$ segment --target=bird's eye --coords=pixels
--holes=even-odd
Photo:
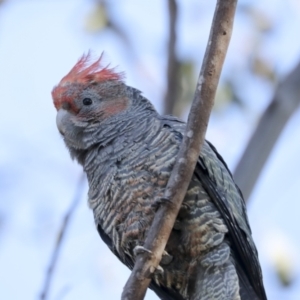
[[[92,104],[92,99],[88,98],[84,98],[82,102],[83,102],[84,105],[88,105],[87,106]]]

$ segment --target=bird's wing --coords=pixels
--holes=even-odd
[[[267,299],[262,280],[262,274],[258,258],[258,254],[251,234],[251,230],[249,224],[244,200],[241,192],[236,185],[228,168],[224,160],[214,147],[209,142],[205,142],[202,148],[194,173],[201,182],[206,191],[220,212],[229,230],[228,235],[230,239],[233,255],[238,264],[236,268],[242,285],[245,286],[245,280],[249,282],[259,299],[263,300]],[[169,125],[176,134],[181,133],[180,141],[181,139],[185,129],[185,123],[173,117],[163,116],[161,119],[163,124]]]
[[[250,229],[247,220],[243,216],[245,211],[240,207],[242,207],[241,203],[235,203],[235,201],[243,201],[240,196],[235,195],[236,191],[234,190],[220,188],[211,176],[209,168],[205,164],[200,158],[195,169],[195,174],[202,183],[208,194],[220,212],[228,228],[231,242],[231,247],[234,252],[234,256],[239,268],[236,268],[241,280],[243,270],[252,287],[261,300],[266,300],[266,296],[262,280],[262,275],[256,248],[252,238]],[[230,193],[232,198],[227,198]]]
[[[160,299],[165,300],[185,300],[178,292],[173,289],[164,287],[164,286],[158,284],[152,280],[149,286],[149,288],[153,290],[158,296]],[[124,254],[124,258],[121,258],[121,257],[118,252],[113,245],[112,240],[104,231],[100,225],[98,225],[97,228],[99,234],[101,238],[117,258],[131,270],[133,269],[134,265],[134,263],[132,259],[128,254]]]
[[[231,174],[226,164],[223,159],[217,151],[208,141],[203,147],[195,169],[195,174],[203,184],[206,190],[223,217],[229,230],[229,235],[231,240],[235,258],[244,272],[257,295],[261,299],[267,299],[263,285],[261,268],[258,259],[258,255],[251,233],[246,211],[245,203],[241,192],[234,182]]]

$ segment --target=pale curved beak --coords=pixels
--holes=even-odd
[[[63,135],[65,134],[66,126],[66,121],[68,120],[70,113],[66,110],[62,108],[57,111],[56,122],[57,127],[60,133]]]

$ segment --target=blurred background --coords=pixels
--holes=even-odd
[[[63,239],[47,295],[50,300],[105,299],[118,299],[130,272],[111,254],[94,229],[92,212],[87,207],[87,183],[81,181],[81,167],[71,160],[55,125],[56,114],[51,97],[51,90],[71,68],[82,54],[91,49],[96,57],[105,51],[105,61],[125,72],[127,84],[139,88],[160,112],[172,113],[186,120],[203,57],[216,1],[192,0],[163,1],[115,0],[100,1],[92,0],[1,0],[0,5],[0,273],[0,299],[40,299],[48,267],[66,213],[70,207],[74,208]],[[245,150],[251,137],[254,132],[257,139],[268,149],[264,155],[268,159],[261,159],[262,149],[250,163],[262,169],[254,187],[245,187],[249,217],[262,266],[265,286],[269,299],[300,299],[300,170],[299,166],[300,140],[300,112],[297,108],[300,101],[300,93],[293,93],[295,86],[299,89],[295,76],[289,74],[298,64],[300,57],[300,0],[239,0],[233,32],[206,138],[215,145],[232,170],[236,169]],[[241,168],[237,181],[243,179],[247,184],[251,171]],[[257,127],[271,115],[273,119],[268,125],[270,129],[267,133]],[[158,299],[150,290],[145,299]],[[80,198],[77,207],[73,203],[75,195]],[[275,103],[281,103],[281,111],[276,108]],[[273,136],[273,144],[267,139]]]

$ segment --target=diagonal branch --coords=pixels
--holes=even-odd
[[[228,0],[226,1],[218,0],[215,11],[209,38],[192,105],[184,137],[182,141],[176,162],[173,169],[165,191],[163,204],[159,207],[145,241],[143,246],[150,252],[145,251],[137,255],[134,268],[124,288],[122,296],[122,300],[140,300],[144,298],[148,286],[151,280],[151,276],[159,264],[164,250],[182,202],[185,195],[195,167],[200,151],[201,146],[203,145],[207,126],[209,118],[211,112],[218,83],[223,64],[230,40],[237,0]]]
[[[235,180],[243,193],[246,202],[247,202],[263,168],[275,144],[286,124],[296,110],[300,105],[300,60],[296,67],[287,75],[285,79],[280,82],[273,96],[272,100],[261,117],[259,122],[235,170],[234,175]]]
[[[44,300],[48,299],[48,295],[53,277],[55,268],[58,260],[63,240],[71,218],[74,212],[78,205],[81,198],[85,180],[85,175],[83,172],[79,179],[74,197],[66,213],[62,222],[61,227],[59,231],[55,246],[52,253],[47,271],[43,287],[40,296],[40,300]]]

